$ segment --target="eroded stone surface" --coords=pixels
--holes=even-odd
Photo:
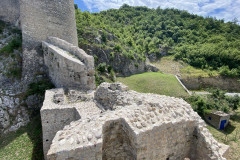
[[[94,65],[94,58],[88,55],[82,50],[75,46],[63,40],[54,37],[50,37],[48,41],[42,43],[44,55],[44,63],[47,67],[48,71],[48,75],[57,88],[72,88],[80,90],[90,90],[95,89]]]
[[[206,128],[204,121],[199,117],[197,113],[193,111],[190,105],[181,99],[153,94],[143,94],[132,91],[128,91],[126,86],[119,83],[112,84],[104,83],[96,90],[94,97],[94,101],[75,103],[79,108],[88,108],[92,111],[96,110],[95,114],[91,114],[83,110],[78,112],[79,116],[79,120],[74,121],[67,125],[61,130],[57,132],[52,142],[50,150],[48,151],[47,158],[51,160],[60,159],[149,159],[153,160],[166,159],[182,159],[186,158],[195,159],[224,159],[220,150],[225,150],[212,136]],[[92,104],[95,107],[91,107],[88,103]]]

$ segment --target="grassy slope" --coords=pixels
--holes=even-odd
[[[187,93],[178,82],[175,76],[166,74],[158,73],[142,73],[144,74],[139,74],[124,78],[117,78],[117,81],[119,81],[129,86],[130,89],[140,92],[147,93],[154,93],[163,95],[179,97],[184,97],[189,95]]]
[[[23,127],[16,132],[12,132],[8,134],[1,137],[0,138],[0,159],[3,160],[41,160],[43,159],[42,140],[42,134],[40,116],[38,116],[30,122],[27,126]]]
[[[220,75],[215,71],[203,71],[205,70],[195,68],[181,61],[174,61],[174,56],[166,56],[168,57],[163,57],[158,61],[153,63],[155,66],[159,68],[161,72],[166,73],[178,75],[181,75],[182,78],[187,77],[203,77],[216,76]]]
[[[231,119],[230,123],[227,128],[223,131],[220,131],[216,129],[211,126],[208,125],[208,128],[213,135],[219,142],[224,143],[230,146],[230,151],[227,158],[229,160],[239,160],[240,158],[240,109],[239,109],[234,116],[231,117]]]

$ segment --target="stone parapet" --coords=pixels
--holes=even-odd
[[[42,44],[44,55],[44,63],[48,70],[48,74],[51,80],[57,88],[72,88],[82,90],[91,90],[95,89],[94,65],[94,58],[88,55],[82,50],[75,46],[63,40],[56,38],[51,37],[48,42],[51,43],[43,42]]]

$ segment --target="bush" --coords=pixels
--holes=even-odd
[[[116,52],[121,52],[121,46],[117,44],[117,45],[114,46],[113,50]]]
[[[106,70],[106,68],[107,66],[105,62],[104,63],[100,63],[97,68],[97,69],[100,73],[104,73]]]
[[[95,77],[96,87],[100,85],[101,83],[105,82],[103,78],[99,75],[97,74],[99,73],[95,73]]]
[[[207,111],[207,104],[206,102],[202,97],[193,95],[194,96],[191,96],[185,100],[188,101],[192,106],[192,107],[194,110],[195,111],[201,116],[204,116],[205,114],[206,109]]]
[[[236,109],[240,108],[240,97],[237,95],[233,96],[235,97],[227,97],[227,100],[229,104],[229,107],[233,110],[238,110]]]
[[[199,113],[198,114],[202,116],[206,113],[212,110],[219,110],[224,112],[227,113],[231,111],[237,110],[240,106],[240,97],[236,95],[237,96],[231,97],[225,96],[225,92],[221,90],[217,89],[211,91],[211,95],[209,95],[206,97],[202,97],[194,95],[193,95],[185,100],[190,103],[195,111]]]
[[[219,68],[219,72],[221,76],[233,77],[237,77],[240,76],[240,74],[239,74],[237,69],[235,68],[230,70],[228,66],[221,66],[223,67]]]
[[[25,98],[24,96],[25,100],[28,96],[36,94],[39,95],[43,96],[44,95],[46,90],[51,89],[55,87],[49,80],[41,80],[43,81],[36,82],[29,84],[28,89],[25,94]]]
[[[14,38],[7,46],[3,47],[0,51],[0,53],[11,53],[15,50],[13,49],[19,49],[17,48],[21,47],[21,45],[22,43],[20,38]]]
[[[16,78],[19,79],[21,78],[21,72],[22,74],[21,68],[19,68],[13,67],[15,68],[10,68],[8,72],[7,71],[7,76],[10,77]]]
[[[4,22],[0,20],[0,34],[2,34],[4,30],[5,26],[5,23]]]

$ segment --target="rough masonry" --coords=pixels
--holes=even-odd
[[[85,53],[83,50],[65,41],[58,38],[53,37],[49,37],[47,41],[42,43],[43,50],[44,54],[44,63],[48,70],[48,74],[50,78],[57,88],[72,88],[80,90],[92,90],[96,87],[95,83],[94,68],[94,58]]]
[[[78,46],[78,41],[77,36],[75,16],[74,1],[72,0],[20,0],[20,17],[22,33],[23,44],[23,70],[22,74],[25,81],[29,81],[33,78],[35,73],[40,71],[40,72],[44,71],[43,66],[43,56],[41,47],[42,45],[42,41],[46,41],[49,36],[53,36],[65,40],[73,45]]]
[[[2,20],[6,22],[8,22],[14,25],[18,25],[19,20],[20,16],[20,11],[19,0],[1,0],[0,3],[0,20]]]
[[[50,160],[63,159],[79,159],[83,160],[102,159],[136,159],[163,160],[170,159],[174,160],[188,158],[198,160],[206,159],[207,160],[224,160],[223,155],[229,147],[218,143],[208,131],[204,122],[192,108],[188,103],[181,99],[153,94],[144,94],[133,91],[128,91],[127,87],[119,83],[110,84],[102,83],[95,92],[85,93],[74,91],[66,93],[61,89],[50,90],[46,92],[46,98],[41,111],[43,130],[44,135],[43,140],[46,158]],[[75,97],[73,101],[70,97]],[[65,113],[68,109],[68,114]]]

